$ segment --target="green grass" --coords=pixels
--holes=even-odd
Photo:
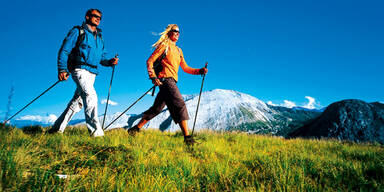
[[[334,140],[316,140],[294,139],[289,140],[277,137],[234,133],[201,132],[197,136],[201,143],[192,149],[184,146],[182,134],[178,133],[170,133],[153,130],[148,130],[134,137],[129,136],[123,129],[106,132],[106,136],[102,138],[90,138],[85,128],[68,128],[64,134],[46,135],[44,133],[26,134],[19,129],[1,128],[0,133],[0,191],[384,191],[384,147],[378,144],[359,144]],[[58,174],[67,175],[67,178],[59,178]]]

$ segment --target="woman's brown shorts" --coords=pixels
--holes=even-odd
[[[155,99],[153,106],[143,113],[146,120],[150,120],[161,112],[163,108],[167,105],[169,111],[171,116],[175,123],[179,123],[184,120],[188,120],[189,118],[187,109],[183,98],[176,84],[176,81],[172,78],[165,78],[162,82],[163,85],[160,86],[160,90]]]

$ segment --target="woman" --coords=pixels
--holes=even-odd
[[[153,84],[160,87],[160,91],[158,93],[154,102],[153,106],[143,113],[143,117],[138,124],[128,130],[131,135],[135,135],[147,122],[159,114],[166,104],[174,122],[179,125],[184,135],[184,140],[187,145],[190,145],[195,143],[194,139],[188,134],[188,120],[189,118],[187,108],[179,90],[176,84],[178,80],[178,73],[179,65],[187,73],[196,75],[208,73],[208,68],[195,69],[188,66],[185,61],[182,50],[178,47],[176,45],[180,35],[179,28],[176,24],[170,24],[161,34],[161,36],[157,42],[151,46],[155,47],[155,50],[147,61],[147,68],[149,76]],[[160,64],[161,68],[156,73],[153,67],[155,62]]]

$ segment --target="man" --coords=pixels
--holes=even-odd
[[[104,136],[104,132],[99,122],[97,108],[97,95],[93,85],[98,72],[97,68],[99,63],[105,66],[113,66],[118,64],[118,58],[106,59],[106,51],[104,47],[104,42],[101,35],[101,30],[97,27],[100,23],[102,16],[101,10],[95,9],[90,9],[86,12],[85,21],[81,26],[76,26],[69,32],[62,45],[58,55],[58,77],[60,81],[67,80],[70,72],[72,74],[72,78],[76,84],[77,88],[73,97],[64,111],[56,121],[48,133],[54,133],[56,132],[63,133],[68,123],[75,113],[79,112],[84,105],[84,108],[86,123],[89,133],[95,137]]]

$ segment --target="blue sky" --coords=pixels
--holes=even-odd
[[[146,70],[145,62],[153,50],[149,47],[159,38],[152,34],[162,32],[168,23],[177,23],[180,27],[181,33],[178,46],[182,48],[188,65],[197,68],[203,67],[205,60],[209,62],[209,72],[206,78],[205,90],[220,88],[234,90],[249,94],[263,101],[278,104],[293,102],[297,105],[305,105],[308,101],[305,96],[313,97],[320,107],[344,99],[361,99],[368,102],[384,101],[383,76],[384,64],[384,1],[343,1],[324,0],[320,1],[284,1],[280,0],[266,1],[114,1],[33,1],[3,0],[0,9],[2,28],[0,32],[0,58],[3,73],[0,77],[1,84],[0,105],[0,118],[4,117],[9,91],[13,84],[15,91],[12,101],[12,114],[57,81],[57,53],[66,34],[75,25],[81,25],[87,8],[100,8],[103,13],[101,25],[106,46],[112,57],[117,52],[120,56],[120,63],[116,69],[111,98],[117,105],[109,107],[110,113],[124,110],[151,86]],[[58,85],[24,111],[19,116],[30,114],[37,115],[53,114],[59,115],[73,95],[76,86],[71,79]],[[187,74],[179,70],[179,84],[182,94],[197,94],[200,88],[201,77]],[[100,101],[106,98],[112,69],[101,67],[95,86]],[[140,113],[151,105],[154,98],[148,96],[128,113]],[[99,114],[103,113],[105,105],[99,103]],[[83,118],[83,112],[74,117]]]

